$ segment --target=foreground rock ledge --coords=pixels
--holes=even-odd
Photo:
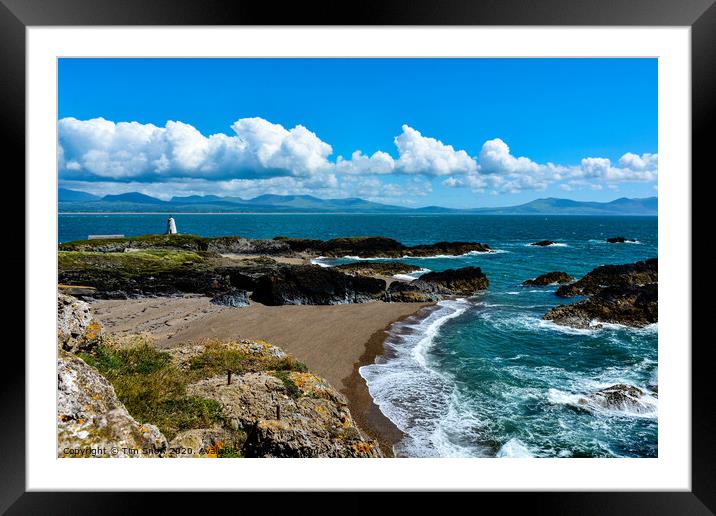
[[[120,458],[125,457],[155,457],[163,455],[167,448],[167,440],[155,425],[141,424],[132,417],[117,397],[114,389],[105,378],[79,358],[62,350],[58,350],[58,392],[57,411],[58,457],[71,457],[75,458],[94,457]]]
[[[310,373],[300,372],[286,373],[286,382],[267,372],[244,373],[235,378],[229,386],[226,376],[210,378],[197,382],[189,387],[190,394],[216,400],[222,405],[225,414],[236,428],[242,428],[248,436],[243,450],[246,457],[383,457],[376,443],[364,439],[354,422],[348,409],[346,399],[322,379]],[[298,392],[292,392],[287,384],[297,386]]]

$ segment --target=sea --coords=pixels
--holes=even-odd
[[[639,329],[609,324],[589,329],[571,329],[541,319],[551,307],[577,300],[556,297],[556,285],[523,288],[522,281],[550,271],[565,271],[577,279],[599,265],[629,263],[658,256],[657,217],[297,214],[174,214],[179,232],[210,236],[238,235],[250,238],[297,237],[324,239],[346,236],[386,235],[409,245],[442,241],[475,241],[489,244],[496,252],[400,259],[422,268],[404,280],[426,272],[471,266],[481,267],[491,283],[486,291],[470,298],[441,301],[424,316],[410,318],[391,327],[384,355],[359,370],[377,406],[405,435],[393,448],[397,457],[656,457],[658,453],[658,398],[648,393],[638,407],[607,407],[585,401],[590,394],[614,384],[630,384],[650,393],[658,390],[658,324]],[[129,236],[163,232],[166,227],[166,214],[59,214],[58,227],[59,242],[88,238],[88,234],[122,234]],[[357,256],[315,260],[326,267],[357,260]],[[605,239],[617,235],[636,240],[632,243],[608,244]],[[529,246],[531,242],[548,239],[559,244],[546,247]]]

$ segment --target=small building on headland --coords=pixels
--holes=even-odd
[[[167,224],[167,229],[166,234],[168,235],[173,234],[177,234],[177,230],[176,225],[174,218],[170,216],[168,219]]]

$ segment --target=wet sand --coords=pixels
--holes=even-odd
[[[154,336],[158,347],[168,348],[204,338],[237,339],[262,339],[280,347],[306,364],[311,371],[325,378],[347,397],[352,415],[363,432],[377,440],[386,455],[391,455],[392,445],[403,435],[379,410],[370,396],[365,382],[358,372],[359,367],[374,362],[376,356],[381,355],[388,328],[395,322],[413,316],[432,303],[391,303],[375,302],[360,304],[321,306],[267,306],[252,302],[250,307],[234,308],[214,305],[204,296],[187,296],[173,298],[151,298],[127,300],[99,300],[92,303],[94,313],[108,331],[123,333],[149,332]]]

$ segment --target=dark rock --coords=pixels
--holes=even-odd
[[[284,255],[290,254],[291,250],[288,244],[279,240],[262,240],[248,239],[240,237],[219,237],[208,239],[207,250],[219,253],[230,254]]]
[[[295,252],[306,253],[311,255],[331,257],[354,256],[365,258],[400,258],[404,256],[420,257],[438,255],[460,255],[472,252],[491,252],[490,247],[486,244],[474,242],[442,242],[412,246],[406,246],[396,240],[384,237],[361,237],[339,238],[326,241],[280,237],[276,238],[285,243]]]
[[[423,275],[418,279],[411,282],[410,284],[416,286],[425,292],[433,294],[471,296],[488,287],[489,282],[486,276],[479,267],[467,267],[458,269],[450,269],[440,272],[430,272]]]
[[[564,272],[558,271],[556,272],[550,272],[539,276],[533,279],[530,279],[523,282],[523,286],[542,286],[549,285],[557,283],[563,284],[564,283],[568,283],[574,280],[574,278]]]
[[[211,300],[211,302],[218,305],[234,307],[243,307],[249,305],[249,296],[247,291],[233,288],[235,289],[215,295]]]
[[[97,298],[123,298],[141,296],[170,296],[185,293],[195,293],[210,295],[228,290],[231,286],[229,279],[212,271],[190,270],[165,271],[154,274],[128,276],[108,270],[104,271],[79,270],[65,271],[60,270],[59,281],[65,284],[78,284],[91,286],[96,289],[93,296]]]
[[[529,244],[532,246],[550,246],[555,244],[556,242],[549,240],[542,240]]]
[[[300,305],[327,305],[365,302],[382,298],[384,294],[386,283],[381,279],[358,276],[351,276],[336,270],[313,265],[304,266],[287,266],[268,273],[257,279],[251,298],[255,301],[268,305],[285,305],[289,304]]]
[[[658,261],[656,257],[648,260],[625,265],[605,265],[596,268],[575,283],[559,287],[555,294],[561,297],[569,297],[594,294],[606,287],[613,286],[617,287],[621,286],[642,285],[658,282]]]
[[[391,284],[386,292],[385,299],[388,302],[416,302],[420,303],[427,302],[432,302],[440,300],[441,296],[435,293],[424,290],[412,282],[408,283],[399,281],[396,281]]]
[[[404,256],[419,257],[423,257],[439,255],[459,256],[473,252],[478,253],[483,253],[492,252],[490,246],[484,243],[472,242],[438,242],[433,244],[419,245],[405,248]]]
[[[655,405],[649,402],[649,395],[642,390],[632,385],[624,384],[615,384],[600,390],[583,398],[579,399],[578,403],[583,406],[600,408],[615,411],[624,411],[642,413],[653,413],[656,409]],[[654,394],[650,394],[655,398]]]
[[[619,243],[632,242],[637,241],[633,239],[629,239],[622,236],[617,236],[619,237],[610,237],[605,240],[609,243]]]
[[[368,276],[375,275],[382,275],[391,276],[397,274],[403,274],[420,270],[420,267],[405,263],[399,262],[358,262],[346,264],[336,266],[335,269],[348,274],[356,274]]]
[[[658,322],[658,286],[655,282],[647,285],[633,285],[605,287],[588,299],[572,304],[557,306],[546,313],[544,319],[553,321],[558,324],[579,328],[589,328],[593,321],[597,321],[621,324],[629,326],[641,327]]]

